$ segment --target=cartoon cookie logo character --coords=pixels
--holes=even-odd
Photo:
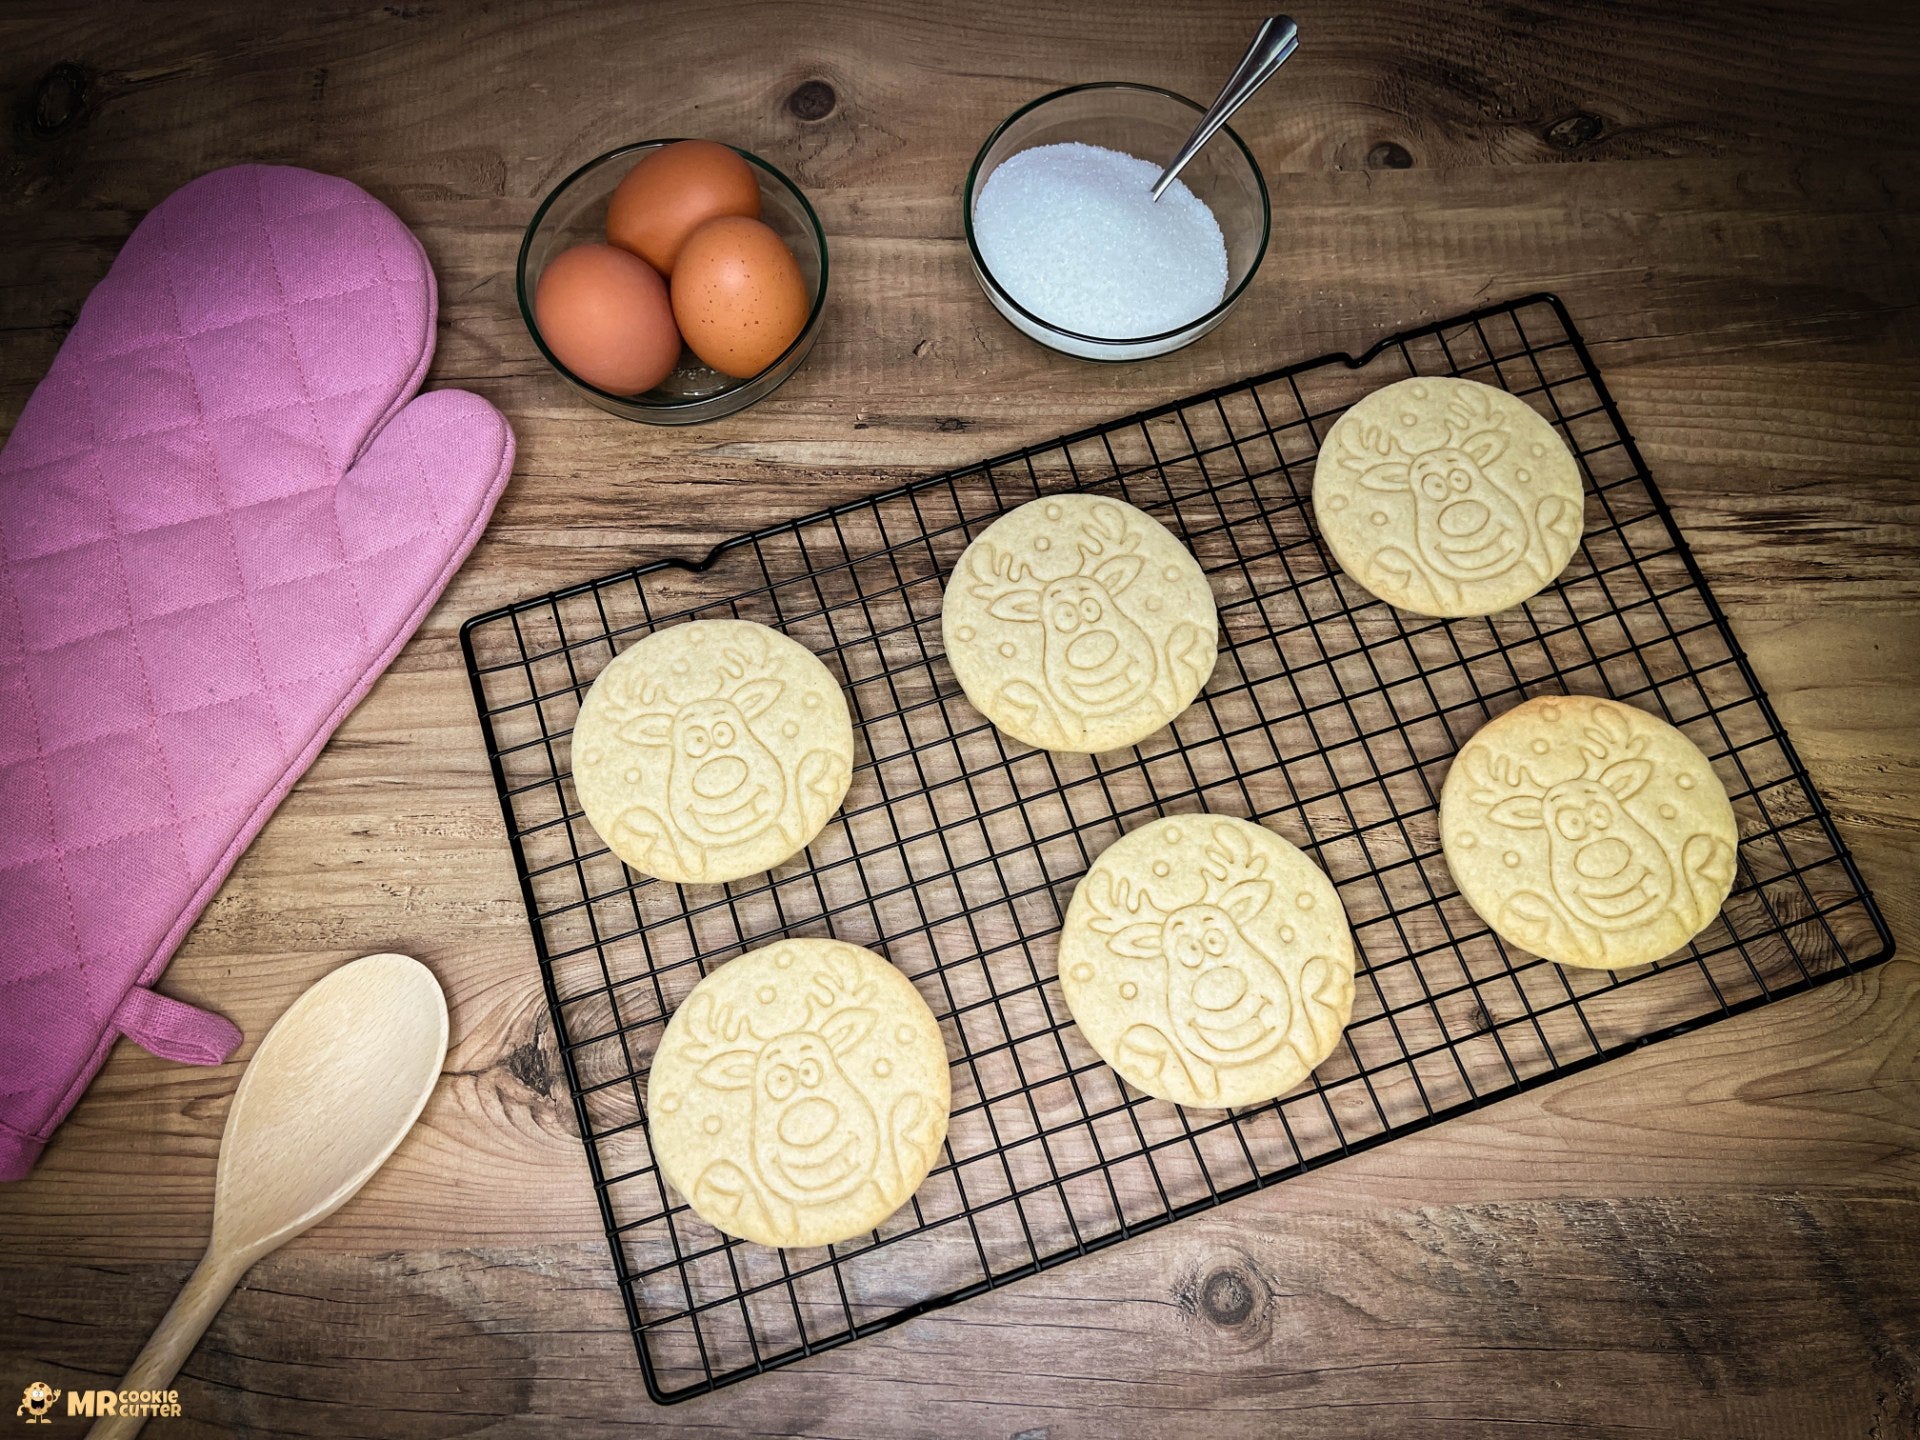
[[[1584,956],[1588,963],[1605,963],[1610,940],[1673,915],[1688,935],[1695,932],[1718,905],[1732,874],[1734,855],[1727,843],[1704,832],[1693,834],[1675,849],[1627,807],[1653,777],[1653,764],[1643,756],[1648,737],[1631,734],[1627,723],[1611,709],[1595,706],[1582,729],[1580,773],[1550,781],[1539,776],[1537,764],[1482,745],[1468,754],[1469,774],[1477,784],[1470,798],[1488,808],[1489,819],[1510,829],[1544,831],[1548,858],[1547,893],[1521,888],[1506,901],[1506,915],[1518,934],[1536,936],[1550,948]]]
[[[42,1382],[36,1381],[26,1386],[21,1404],[16,1409],[16,1416],[24,1415],[27,1423],[50,1423],[46,1415],[62,1392]]]
[[[729,1006],[698,995],[692,998],[690,1057],[698,1064],[697,1081],[716,1091],[751,1091],[749,1171],[729,1159],[710,1164],[695,1181],[694,1201],[723,1215],[737,1215],[744,1206],[759,1205],[774,1230],[793,1231],[800,1208],[831,1204],[872,1186],[885,1203],[882,1177],[890,1188],[925,1169],[926,1133],[935,1110],[928,1098],[911,1092],[898,1097],[883,1127],[872,1102],[841,1063],[877,1023],[873,985],[827,961],[812,980],[804,1021],[790,1029],[765,1038]]]
[[[1334,1008],[1321,996],[1338,968],[1326,956],[1309,957],[1301,974],[1306,1004],[1298,1004],[1285,975],[1247,930],[1272,902],[1275,886],[1265,874],[1268,861],[1231,827],[1215,826],[1206,847],[1200,895],[1183,903],[1167,906],[1124,877],[1097,872],[1091,877],[1092,929],[1105,937],[1108,950],[1118,956],[1158,962],[1171,1033],[1137,1022],[1121,1036],[1120,1050],[1152,1074],[1162,1073],[1169,1064],[1182,1067],[1195,1091],[1208,1099],[1220,1093],[1219,1069],[1260,1060],[1285,1043],[1293,1043],[1303,1061],[1323,1050],[1310,1033],[1289,1037],[1295,1025],[1320,1030],[1318,1010]]]
[[[1448,399],[1443,441],[1425,448],[1376,426],[1362,426],[1340,462],[1366,490],[1408,496],[1412,506],[1414,553],[1392,542],[1378,550],[1375,561],[1411,596],[1423,589],[1448,609],[1460,605],[1465,585],[1497,578],[1525,563],[1540,586],[1549,583],[1557,571],[1546,552],[1549,535],[1571,545],[1577,538],[1578,515],[1562,496],[1543,497],[1530,518],[1524,502],[1493,467],[1512,441],[1505,422],[1492,409],[1491,397],[1469,388]]]
[[[1000,692],[1011,705],[1037,716],[1044,715],[1065,740],[1074,740],[1086,721],[1113,714],[1141,702],[1161,676],[1161,656],[1148,632],[1120,601],[1141,574],[1146,559],[1137,551],[1143,537],[1115,505],[1095,505],[1090,519],[1080,527],[1075,568],[1045,581],[1019,560],[985,544],[972,556],[970,590],[998,620],[1041,626],[1043,688],[1021,679],[1008,680]],[[1196,650],[1203,638],[1197,626],[1181,621],[1167,638],[1167,666],[1198,669]]]
[[[839,793],[836,782],[845,765],[827,749],[806,753],[792,774],[753,726],[786,691],[779,664],[769,653],[763,637],[754,642],[726,645],[712,679],[696,681],[694,694],[670,693],[668,685],[648,676],[610,697],[620,739],[634,745],[668,749],[668,816],[646,806],[631,806],[616,822],[642,858],[657,844],[671,847],[685,870],[698,876],[706,871],[708,853],[746,844],[774,825],[795,849],[820,828]]]

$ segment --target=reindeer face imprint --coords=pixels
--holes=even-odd
[[[809,843],[844,797],[851,775],[852,727],[840,689],[822,663],[796,643],[760,625],[732,620],[693,622],[654,632],[618,655],[597,678],[584,703],[574,732],[574,779],[588,818],[616,854],[639,871],[681,883],[733,879],[778,865]]]
[[[1342,569],[1371,592],[1405,609],[1441,617],[1486,614],[1519,603],[1553,581],[1578,545],[1582,499],[1579,467],[1553,428],[1526,404],[1500,389],[1450,377],[1422,377],[1384,386],[1352,406],[1330,430],[1315,468],[1314,505],[1319,526]]]
[[[775,1245],[824,1245],[872,1229],[902,1204],[926,1175],[945,1135],[950,1093],[945,1049],[931,1013],[910,982],[882,958],[850,944],[792,939],[733,959],[700,982],[671,1018],[648,1076],[650,1139],[664,1174],[700,1215],[730,1235]]]
[[[968,698],[1001,729],[1040,748],[1090,754],[1137,742],[1189,705],[1213,667],[1218,626],[1207,581],[1191,555],[1155,520],[1124,502],[1083,495],[1064,495],[1030,502],[999,518],[968,547],[948,584],[942,607],[947,655]]]
[[[1090,1044],[1128,1080],[1150,1094],[1190,1105],[1213,1107],[1249,1104],[1282,1094],[1312,1071],[1335,1044],[1351,1010],[1355,957],[1345,917],[1330,881],[1300,852],[1266,828],[1228,817],[1205,815],[1160,819],[1128,834],[1101,855],[1075,892],[1061,937],[1060,970],[1063,995]]]
[[[1468,902],[1503,938],[1550,959],[1574,966],[1618,968],[1660,958],[1684,944],[1716,915],[1732,883],[1737,832],[1731,806],[1705,758],[1680,732],[1638,709],[1596,697],[1550,696],[1528,701],[1482,728],[1459,753],[1443,787],[1440,830],[1449,865]]]

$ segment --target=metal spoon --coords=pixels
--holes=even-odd
[[[1179,173],[1212,138],[1234,112],[1260,88],[1294,52],[1299,42],[1298,25],[1288,16],[1278,15],[1264,19],[1241,61],[1195,129],[1152,187],[1151,196],[1156,202]]]
[[[206,1255],[122,1382],[121,1390],[165,1391],[242,1275],[260,1258],[334,1212],[359,1190],[407,1134],[439,1077],[449,1034],[443,991],[426,967],[403,955],[383,954],[356,960],[329,973],[300,996],[271,1028],[244,1073],[228,1114],[218,1162],[212,1235]],[[114,1414],[96,1422],[89,1440],[131,1440],[145,1419]]]

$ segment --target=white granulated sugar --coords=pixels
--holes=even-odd
[[[1014,154],[992,171],[976,200],[973,219],[976,243],[995,279],[1022,306],[1060,328],[1102,338],[1125,339],[1172,331],[1198,318],[1220,303],[1227,285],[1227,255],[1221,229],[1208,206],[1177,179],[1156,204],[1149,192],[1162,167],[1119,151],[1076,142],[1042,145]]]

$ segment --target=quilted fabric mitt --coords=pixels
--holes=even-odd
[[[347,181],[297,169],[251,166],[212,172],[175,192],[144,219],[96,289],[0,454],[0,1179],[20,1178],[121,1035],[177,1061],[218,1064],[241,1039],[229,1021],[148,989],[264,820],[410,635],[478,537],[512,467],[512,433],[487,402],[457,390],[415,396],[433,355],[435,281],[419,243],[392,213]]]

